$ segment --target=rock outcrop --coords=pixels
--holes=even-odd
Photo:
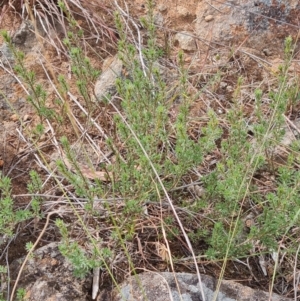
[[[283,39],[291,34],[295,39],[299,30],[298,18],[300,11],[299,1],[291,0],[280,1],[262,0],[255,1],[251,0],[227,1],[222,0],[216,2],[212,5],[206,1],[200,1],[197,8],[197,20],[195,26],[196,35],[201,39],[208,40],[216,44],[229,46],[238,45],[253,48],[262,52],[269,53],[283,49]],[[210,22],[207,22],[209,16]]]
[[[119,291],[114,290],[111,294],[104,290],[99,296],[97,301],[152,301],[203,301],[197,276],[193,274],[183,273],[176,273],[174,278],[174,273],[163,273],[147,272],[136,276],[132,276],[121,285]],[[287,298],[274,294],[270,297],[268,293],[259,290],[255,290],[232,281],[222,280],[220,288],[216,295],[217,280],[207,275],[201,275],[203,291],[205,296],[205,301],[270,301],[291,301],[292,299]]]
[[[92,276],[82,279],[75,278],[73,275],[73,270],[71,264],[67,262],[58,249],[58,243],[52,243],[36,250],[33,257],[29,259],[22,272],[20,280],[17,287],[24,289],[26,293],[25,300],[30,301],[79,301],[88,300],[87,297],[90,293],[92,282]],[[11,273],[11,285],[13,285],[22,264],[24,258],[20,258],[12,263],[10,267]]]

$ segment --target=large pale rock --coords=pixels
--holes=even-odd
[[[175,44],[177,43],[182,50],[189,51],[193,51],[197,49],[195,40],[190,32],[180,32],[175,35]]]
[[[95,84],[94,92],[96,97],[99,102],[106,100],[109,93],[111,97],[117,92],[116,87],[116,80],[119,78],[130,78],[132,74],[132,70],[129,69],[123,72],[126,68],[123,63],[118,57],[118,54],[105,60],[103,66],[103,71]],[[170,73],[170,69],[159,63],[159,61],[155,61],[153,67],[157,68],[162,79],[169,83],[177,79],[178,74],[173,69]],[[112,97],[109,101],[115,106],[119,109],[121,109],[121,99]],[[143,63],[146,69],[148,68],[147,61],[144,56]],[[137,55],[134,59],[140,62],[140,57]],[[189,42],[187,42],[187,49],[190,49]],[[194,46],[196,46],[195,42],[193,39]],[[186,44],[183,44],[184,49]]]
[[[281,145],[288,147],[296,140],[299,139],[300,125],[300,119],[296,119],[287,126],[284,127],[285,133],[281,142]]]
[[[103,71],[102,73],[98,79],[95,85],[94,92],[99,102],[100,101],[104,99],[102,98],[108,95],[106,94],[113,94],[116,92],[116,88],[115,83],[117,78],[121,76],[122,72],[123,64],[121,60],[119,59],[117,55],[116,56],[105,59],[103,66]]]
[[[281,1],[277,0],[260,0],[256,1],[250,0],[235,0],[231,1],[221,0],[211,4],[207,1],[200,1],[197,8],[197,19],[195,27],[196,35],[202,40],[209,40],[217,44],[231,46],[232,44],[237,45],[241,45],[257,49],[262,52],[267,46],[270,52],[274,50],[278,53],[278,49],[283,50],[283,39],[292,34],[296,39],[299,29],[297,18],[300,13],[299,1],[291,0],[285,0]],[[210,22],[206,22],[209,15],[210,17]]]
[[[177,281],[176,283],[173,273],[160,273],[148,272],[146,273],[140,274],[136,277],[133,276],[126,280],[120,287],[120,292],[114,291],[110,294],[104,291],[100,294],[97,300],[100,301],[170,301],[203,301],[201,295],[197,276],[193,274],[183,273],[177,273],[175,274]],[[269,298],[269,294],[263,291],[255,290],[232,281],[227,281],[223,280],[216,300],[217,301],[292,301],[292,299],[285,298],[279,295],[273,294],[271,299]],[[217,284],[217,280],[209,276],[202,275],[202,285],[206,301],[212,301],[215,294]]]
[[[14,44],[19,45],[23,45],[27,46],[28,44],[31,48],[33,42],[35,39],[34,28],[30,21],[26,21],[22,23],[20,27],[15,33],[12,40]]]

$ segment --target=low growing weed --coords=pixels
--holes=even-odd
[[[237,102],[241,81],[239,80],[234,95],[232,108],[228,110],[227,117],[229,131],[226,138],[222,142],[219,150],[221,154],[221,160],[217,163],[214,171],[203,178],[207,191],[207,195],[214,203],[214,209],[210,217],[216,221],[213,227],[212,236],[207,239],[209,247],[205,254],[210,258],[214,259],[218,258],[225,259],[224,267],[228,259],[232,259],[248,255],[263,254],[275,252],[281,257],[283,245],[291,254],[295,254],[297,247],[297,241],[292,230],[299,227],[299,172],[297,168],[299,150],[297,141],[290,150],[286,160],[286,164],[274,168],[274,159],[278,154],[278,148],[284,135],[285,117],[289,109],[289,100],[292,92],[287,84],[288,78],[287,71],[290,63],[292,42],[291,38],[286,38],[285,51],[286,57],[284,65],[280,69],[278,80],[278,88],[268,93],[269,101],[269,110],[267,119],[262,110],[262,91],[255,90],[255,108],[254,112],[256,121],[251,127],[253,131],[253,139],[249,135],[249,124],[243,110],[243,104]],[[258,196],[252,194],[257,190],[256,179],[260,174],[266,172],[275,179],[272,192],[262,194]],[[256,212],[256,217],[250,217],[251,223],[249,227],[245,225],[250,212]]]

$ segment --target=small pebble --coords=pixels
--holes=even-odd
[[[229,85],[227,83],[222,81],[221,83],[220,81],[220,86],[223,90],[224,89]]]
[[[31,116],[27,114],[25,116],[24,114],[23,121],[29,121],[31,118]]]
[[[158,10],[161,12],[163,12],[167,10],[167,6],[163,4],[159,4],[161,5],[158,5]]]
[[[188,17],[190,14],[188,9],[182,6],[177,6],[177,14],[178,12],[179,16],[184,17]]]
[[[16,121],[20,120],[19,119],[19,116],[17,114],[13,114],[12,116],[11,114],[10,120],[15,122]]]
[[[272,54],[272,53],[268,48],[264,48],[266,49],[262,49],[264,50],[262,51],[265,56],[271,56]]]
[[[212,21],[214,18],[212,15],[208,15],[205,17],[205,21],[208,22]]]
[[[164,22],[164,19],[161,13],[156,13],[154,16],[154,24],[158,26],[163,26]]]
[[[202,197],[204,194],[205,193],[204,188],[198,185],[194,185],[194,191],[197,197]]]
[[[189,63],[190,63],[192,59],[190,58],[192,57],[188,56],[184,58],[184,62]]]
[[[46,141],[47,139],[47,135],[43,134],[42,134],[39,139],[40,142]]]
[[[228,85],[226,88],[227,92],[229,92],[229,93],[234,91],[234,88],[232,86]]]
[[[203,196],[205,191],[204,191],[203,187],[202,187],[198,185],[191,185],[193,186],[188,186],[187,189],[190,193],[194,194],[198,197],[202,197]]]

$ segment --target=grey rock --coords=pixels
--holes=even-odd
[[[299,139],[300,124],[300,120],[299,118],[295,120],[294,120],[292,124],[288,124],[290,125],[284,127],[284,131],[285,133],[282,139],[281,144],[286,147],[289,147],[295,140]]]
[[[177,6],[177,13],[182,17],[188,17],[190,14],[189,10],[186,8],[182,6]]]
[[[13,42],[14,43],[18,45],[24,45],[29,42],[31,43],[33,39],[35,39],[34,29],[32,25],[29,21],[26,21],[22,23],[20,27],[15,33],[13,36],[12,40]]]
[[[123,64],[121,60],[119,59],[117,55],[115,57],[106,59],[104,62],[104,69],[102,73],[95,84],[94,92],[96,96],[98,101],[101,101],[109,92],[109,94],[113,94],[116,92],[116,88],[115,83],[117,78],[121,76],[122,72]]]
[[[225,82],[223,81],[221,83],[220,81],[220,86],[223,90],[224,89],[229,85]]]
[[[159,4],[158,6],[158,10],[161,12],[165,12],[167,10],[167,6],[163,4]]]
[[[103,66],[103,72],[99,77],[95,84],[94,93],[98,101],[108,100],[106,98],[109,94],[112,96],[116,93],[116,80],[119,78],[131,78],[131,73],[129,72],[126,76],[122,73],[124,66],[123,62],[119,59],[117,55],[113,56],[115,57],[111,57],[105,60]],[[170,69],[164,66],[158,61],[154,62],[154,67],[158,69],[159,73],[162,78],[167,81],[174,80],[176,77],[176,72],[170,72]],[[113,103],[119,110],[121,107],[120,99],[112,97],[110,103]],[[145,65],[147,69],[147,62],[145,58],[144,60]],[[137,55],[135,59],[139,61],[139,57]]]
[[[266,48],[262,50],[263,54],[266,56],[271,56],[272,54],[272,52],[267,48]]]
[[[12,52],[7,45],[8,44],[2,44],[0,48],[0,56],[1,64],[5,65],[3,66],[8,66],[14,63],[15,58]]]
[[[203,301],[197,276],[193,274],[183,273],[175,273],[176,281],[173,273],[155,273],[147,272],[136,276],[132,276],[123,283],[120,287],[120,292],[115,290],[110,295],[106,292],[101,292],[96,301],[145,301]],[[269,294],[259,290],[255,290],[232,281],[223,280],[221,283],[220,289],[216,297],[216,289],[218,281],[210,276],[205,275],[201,275],[203,291],[206,301],[210,301],[214,300],[219,301],[277,301],[292,301],[292,299],[285,298],[279,295],[273,294],[271,299],[269,298]]]
[[[208,15],[204,18],[206,22],[209,22],[213,20],[215,18],[211,15]]]
[[[154,16],[154,24],[160,27],[162,27],[164,24],[164,19],[162,14],[158,12],[158,14],[157,12]]]
[[[197,7],[196,14],[197,15],[195,27],[195,31],[200,40],[209,38],[210,41],[222,45],[232,46],[232,44],[241,45],[244,47],[252,47],[261,52],[268,45],[269,52],[278,53],[278,50],[283,50],[283,43],[284,38],[290,35],[296,40],[298,32],[298,26],[295,20],[295,16],[299,15],[300,11],[299,1],[291,0],[282,1],[278,0],[263,0],[259,1],[247,0],[241,0],[239,1],[221,1],[214,3],[213,7],[206,1],[200,1]],[[207,18],[210,14],[215,22],[208,22]]]
[[[192,33],[184,31],[185,32],[180,32],[175,35],[175,44],[177,43],[182,50],[189,51],[193,51],[197,49],[195,40],[192,35]]]

